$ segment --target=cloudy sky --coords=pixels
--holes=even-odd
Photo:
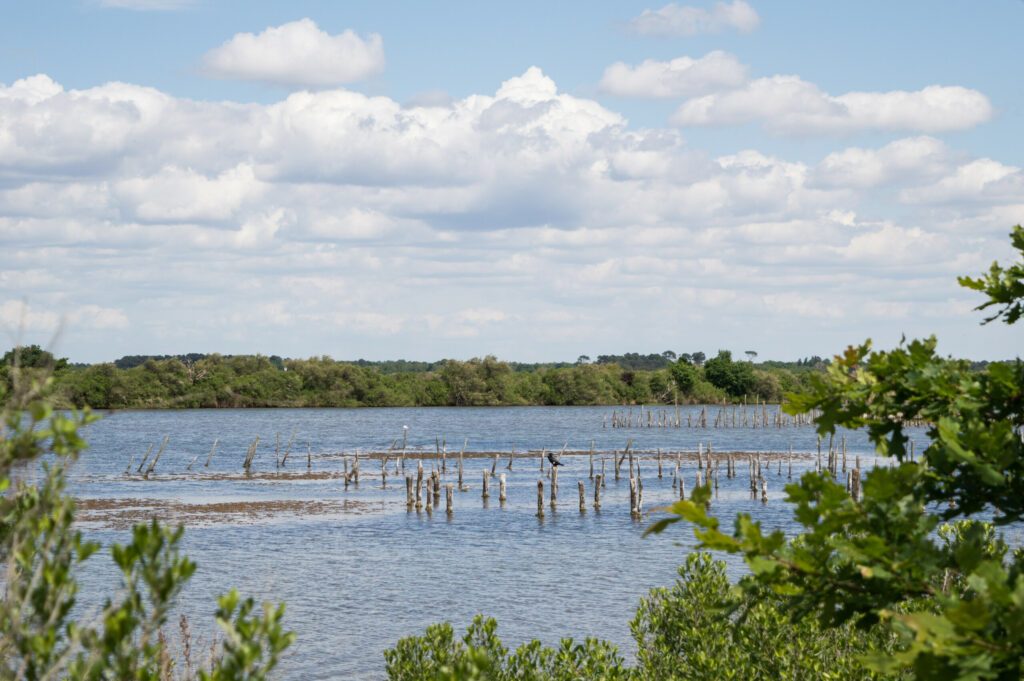
[[[573,360],[578,354],[752,349],[773,360],[832,354],[869,336],[880,346],[936,332],[946,353],[992,359],[1019,354],[1021,330],[978,326],[977,295],[957,289],[955,278],[1011,256],[1006,234],[1024,218],[1024,105],[1019,48],[1024,2],[686,2],[667,4],[636,2],[263,2],[230,0],[54,0],[6,6],[0,28],[0,329],[5,342],[48,342],[59,328],[57,351],[77,361],[105,361],[127,354],[206,352],[426,359],[491,355],[519,361]]]

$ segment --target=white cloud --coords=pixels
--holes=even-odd
[[[40,304],[28,304],[23,301],[7,300],[0,304],[0,328],[10,334],[16,335],[22,332],[53,332],[62,326],[69,331],[78,330],[105,330],[122,329],[128,327],[128,319],[123,310],[90,304],[75,306],[60,306],[60,312],[56,312]]]
[[[679,130],[631,128],[622,115],[589,98],[566,94],[540,68],[530,68],[486,93],[418,105],[342,90],[298,92],[266,105],[193,101],[121,82],[69,91],[42,74],[0,89],[0,302],[0,320],[11,321],[23,297],[32,301],[31,327],[41,334],[67,321],[68,354],[77,359],[108,359],[123,354],[208,349],[229,352],[439,357],[493,353],[512,359],[549,359],[635,348],[635,327],[668,348],[683,336],[705,350],[753,324],[764,334],[805,322],[837,329],[837,347],[867,333],[865,324],[903,324],[894,315],[909,301],[912,321],[935,329],[942,305],[958,296],[953,278],[1004,255],[1007,218],[1020,209],[1019,169],[974,157],[927,136],[903,138],[876,148],[849,147],[805,161],[751,149],[715,156],[685,143]],[[817,335],[798,352],[820,355],[834,348]],[[876,220],[899,198],[899,221]],[[871,300],[891,301],[884,314],[866,305]],[[821,301],[834,301],[842,316],[822,309]],[[774,354],[791,357],[790,339]],[[718,336],[692,337],[694,328]],[[943,195],[960,197],[935,206]]]
[[[817,166],[814,176],[815,182],[828,187],[869,188],[885,183],[902,183],[936,176],[944,172],[949,161],[950,153],[944,143],[932,137],[922,136],[896,140],[878,149],[851,147],[828,155]]]
[[[618,61],[606,68],[600,83],[601,90],[609,94],[620,96],[662,98],[692,96],[722,89],[740,86],[746,81],[747,68],[733,55],[720,51],[713,51],[702,57],[695,59],[683,56],[666,62],[649,59],[634,67]]]
[[[382,37],[378,34],[370,34],[365,40],[350,29],[333,36],[322,30],[311,19],[306,18],[269,28],[258,34],[239,33],[219,47],[207,52],[203,59],[205,71],[215,78],[259,81],[279,85],[299,87],[324,88],[365,79],[381,72],[385,63]]]
[[[964,201],[977,201],[1000,202],[1008,201],[1019,202],[1024,195],[1024,175],[1020,168],[1005,165],[994,160],[985,158],[975,160],[957,167],[949,174],[930,185],[907,189],[901,194],[904,200],[911,203],[940,203]]]
[[[796,76],[773,76],[752,81],[740,89],[711,94],[688,100],[681,105],[673,117],[673,123],[682,126],[734,125],[760,121],[770,131],[793,134],[847,133],[862,130],[909,130],[929,133],[967,129],[989,120],[992,115],[991,103],[981,92],[962,87],[932,85],[917,91],[854,92],[833,96]]]
[[[251,164],[241,164],[220,173],[215,177],[207,177],[188,168],[168,166],[151,176],[130,177],[114,184],[113,192],[127,218],[148,222],[214,222],[228,220],[247,202],[257,198],[263,186],[256,178]]]
[[[731,2],[716,2],[710,10],[699,7],[679,5],[675,3],[671,3],[656,10],[646,9],[630,22],[631,29],[641,35],[663,37],[688,37],[703,33],[717,33],[727,29],[749,32],[757,28],[760,22],[758,14],[748,3],[741,0],[735,0]]]
[[[139,11],[168,11],[184,9],[194,6],[197,0],[100,0],[100,5],[107,8],[124,9]]]

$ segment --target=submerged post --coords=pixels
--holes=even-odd
[[[406,500],[407,508],[411,509],[414,503],[413,488],[413,479],[411,475],[406,475],[405,478],[407,499]]]
[[[484,470],[482,478],[482,499],[487,500],[489,497],[489,476],[486,470]]]
[[[502,473],[499,477],[499,502],[505,502],[507,498],[506,489],[506,474]]]
[[[446,497],[446,511],[449,516],[453,515],[453,483],[446,483],[445,487]]]
[[[634,477],[630,477],[630,515],[635,518],[638,515],[637,510],[637,479]]]
[[[585,512],[586,508],[585,487],[583,481],[579,479],[578,483],[579,505],[579,509],[581,513]]]
[[[417,511],[422,509],[422,496],[423,470],[422,460],[419,459],[417,469],[415,502]]]
[[[599,474],[595,477],[594,496],[594,506],[595,510],[600,510],[601,505],[600,500],[600,495],[602,487],[603,475]]]
[[[552,508],[556,508],[558,487],[558,469],[556,466],[552,466],[551,471],[551,484],[550,501]]]
[[[542,518],[544,517],[544,486],[543,479],[539,479],[537,483],[537,517]]]

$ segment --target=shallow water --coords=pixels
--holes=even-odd
[[[602,428],[610,408],[377,409],[127,411],[111,414],[86,430],[91,447],[70,474],[71,490],[82,500],[148,500],[150,512],[172,521],[186,518],[185,552],[200,565],[180,605],[198,632],[208,631],[216,595],[233,586],[258,598],[287,601],[286,623],[298,636],[278,675],[287,679],[383,678],[383,651],[403,636],[421,633],[428,624],[449,619],[461,631],[478,612],[498,618],[500,637],[510,647],[535,636],[550,644],[563,637],[597,636],[616,643],[627,656],[633,649],[628,626],[640,598],[653,586],[669,585],[693,540],[691,530],[681,525],[658,537],[641,537],[652,516],[636,523],[628,513],[628,480],[608,479],[600,512],[594,512],[587,455],[569,457],[560,472],[558,507],[536,518],[537,456],[515,459],[511,472],[503,456],[497,470],[508,475],[508,502],[499,504],[496,479],[486,505],[480,495],[482,472],[491,470],[492,459],[466,457],[464,478],[470,490],[455,493],[454,515],[447,517],[443,501],[431,513],[406,510],[404,482],[390,462],[388,484],[382,489],[379,460],[362,459],[362,481],[346,490],[340,478],[344,453],[384,451],[408,429],[408,450],[433,454],[436,437],[446,439],[449,455],[447,481],[454,482],[457,452],[467,440],[467,452],[502,452],[550,449],[588,450],[594,441],[597,472],[605,452],[622,449],[629,438],[643,454],[644,505],[647,512],[677,497],[672,485],[673,464],[667,455],[660,480],[654,450],[693,452],[710,442],[715,451],[797,452],[792,475],[813,467],[818,440],[811,428],[686,428],[686,412],[696,415],[700,408],[683,408],[682,428]],[[746,510],[769,528],[791,529],[789,511],[780,499],[789,467],[769,466],[769,504],[750,499],[745,463],[738,463],[737,479],[721,476],[713,510],[724,519]],[[108,557],[92,558],[83,581],[83,611],[93,610],[116,576]],[[84,513],[83,530],[106,545],[127,538],[126,525],[101,514]],[[171,436],[151,479],[145,481],[134,471],[147,447]],[[211,503],[270,502],[268,512],[227,514],[203,509]],[[848,464],[859,454],[864,467],[872,465],[870,447],[863,433],[847,433]],[[246,449],[257,434],[261,439],[251,478],[240,475]],[[289,460],[279,477],[274,463],[275,435],[279,433],[281,455],[294,434]],[[683,460],[682,477],[690,491],[698,469],[692,458]],[[576,480],[585,482],[588,508],[580,514]],[[220,441],[209,468],[203,466],[215,437]],[[329,476],[305,478],[308,452],[312,472]],[[924,431],[913,429],[913,439],[924,445]],[[730,571],[738,576],[743,565],[731,560]],[[194,510],[185,517],[173,510],[184,507]],[[130,476],[124,469],[134,454]]]

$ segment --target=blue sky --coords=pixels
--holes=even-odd
[[[953,278],[1009,256],[1005,234],[1024,215],[1024,96],[1016,64],[1024,2],[944,3],[679,2],[547,3],[228,2],[209,0],[82,0],[12,5],[0,25],[0,321],[7,336],[45,342],[60,330],[58,351],[80,361],[103,361],[125,354],[209,351],[378,358],[466,357],[491,353],[513,360],[558,360],[610,352],[757,348],[763,357],[783,359],[832,353],[867,336],[886,346],[908,336],[938,333],[947,352],[988,359],[1016,354],[1020,332],[977,326],[973,294],[957,290]]]

